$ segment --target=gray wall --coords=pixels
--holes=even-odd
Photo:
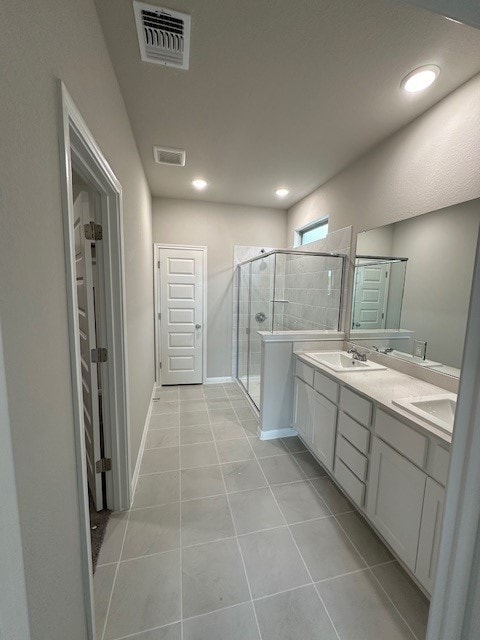
[[[136,457],[154,379],[153,350],[153,308],[151,199],[128,119],[92,0],[45,0],[41,2],[5,0],[0,5],[0,57],[2,61],[2,98],[0,102],[0,128],[3,134],[0,149],[0,302],[12,439],[32,638],[36,640],[84,640],[86,636],[84,599],[81,576],[79,526],[70,373],[59,160],[56,77],[63,80],[124,189],[125,258],[132,460]]]
[[[480,196],[480,113],[478,107],[480,100],[480,76],[476,76],[421,116],[392,136],[288,210],[288,238],[293,242],[294,230],[325,215],[329,215],[329,229],[334,230],[350,225],[354,225],[354,233],[418,215],[476,198]]]
[[[390,257],[394,255],[393,250],[393,238],[394,228],[391,224],[386,226],[383,226],[358,235],[356,241],[356,255],[361,256]]]
[[[279,209],[263,208],[185,200],[153,198],[153,235],[155,243],[195,245],[208,246],[208,277],[207,324],[208,328],[207,345],[207,377],[231,376],[232,368],[232,333],[233,249],[234,245],[244,245],[285,247],[286,243],[286,211]]]
[[[0,579],[2,583],[0,589],[0,630],[3,638],[7,639],[26,640],[30,639],[28,621],[23,559],[16,487],[11,442],[11,433],[8,409],[5,373],[4,367],[2,334],[0,329],[0,490]]]
[[[408,257],[402,315],[402,328],[413,329],[417,339],[428,341],[427,357],[460,369],[463,350],[480,218],[480,200],[475,200],[411,219],[394,225],[393,250],[395,254]]]

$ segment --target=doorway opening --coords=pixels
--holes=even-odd
[[[207,275],[207,248],[203,246],[191,246],[156,244],[155,249],[155,337],[156,384],[161,386],[201,384],[206,381],[206,348],[207,344],[206,323]]]
[[[93,597],[93,571],[101,540],[101,535],[110,511],[121,511],[129,508],[131,499],[129,449],[128,394],[126,370],[126,336],[125,331],[122,202],[122,189],[62,82],[58,84],[61,120],[60,138],[64,233],[71,369],[82,550],[82,557],[86,618],[89,640],[96,639]]]
[[[103,420],[103,401],[102,374],[107,355],[101,346],[105,333],[100,312],[103,304],[101,281],[103,276],[102,263],[96,259],[100,252],[99,244],[103,241],[100,233],[101,225],[98,221],[99,217],[100,194],[76,171],[72,161],[72,179],[74,222],[76,293],[78,313],[78,343],[80,347],[82,384],[83,416],[85,435],[86,469],[89,498],[90,530],[92,563],[94,571],[111,510],[107,508],[107,468],[111,461],[106,454],[105,439]]]

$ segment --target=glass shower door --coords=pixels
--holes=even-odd
[[[257,331],[273,331],[273,300],[275,269],[275,255],[270,255],[250,263],[250,299],[248,357],[248,385],[247,390],[255,405],[260,409],[261,356],[261,338]]]
[[[248,392],[248,337],[250,302],[250,264],[238,266],[237,278],[238,290],[237,333],[237,378]]]

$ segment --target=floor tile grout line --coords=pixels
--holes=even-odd
[[[292,457],[289,453],[276,454],[268,456],[264,456],[257,458],[252,447],[253,458],[242,459],[229,462],[220,462],[207,465],[202,465],[182,468],[182,467],[172,469],[168,469],[164,471],[155,471],[139,474],[139,477],[144,476],[156,475],[156,474],[203,468],[208,468],[220,465],[221,466],[228,464],[235,464],[241,462],[247,462],[253,460],[257,461],[267,459],[288,455]],[[203,443],[196,443],[189,445],[177,445],[165,447],[157,447],[152,449],[148,449],[148,451],[168,449],[175,449],[184,446],[196,446],[200,444],[214,444],[217,451],[217,457],[219,457],[215,439],[213,442]],[[299,468],[304,475],[302,479],[293,482],[308,481],[309,479],[304,473],[300,466],[296,463]],[[234,439],[227,440],[222,440],[219,442],[227,442],[231,440],[235,441],[244,439]],[[288,482],[286,483],[276,483],[279,484],[289,484]],[[317,476],[321,478],[325,476]]]
[[[184,636],[183,619],[183,548],[182,525],[182,473],[180,469],[179,474],[179,522],[180,528],[179,532],[180,552],[180,632],[181,640],[183,640]],[[179,445],[179,462],[181,468],[181,445]]]
[[[131,511],[129,510],[127,515],[125,529],[123,533],[122,542],[120,549],[119,556],[110,593],[109,599],[104,622],[103,631],[101,635],[101,640],[104,640],[108,622],[113,596],[114,591],[117,580],[121,560],[123,553],[126,538],[128,527],[130,520]]]
[[[260,640],[262,638],[259,622],[253,601],[253,596],[244,558],[238,536],[238,534],[232,509],[228,496],[225,478],[222,469],[221,470],[222,480],[224,485],[225,493],[234,532],[237,548],[241,559],[248,590],[257,628]],[[218,459],[219,457],[218,448],[215,441],[215,447],[217,454]]]
[[[237,533],[232,536],[227,536],[193,544],[186,545],[164,550],[132,557],[126,557],[114,562],[97,565],[98,567],[107,566],[124,563],[142,558],[166,554],[183,549],[189,549],[206,545],[216,542],[220,542],[233,539],[236,537],[241,538],[260,533],[282,529],[286,529],[287,527],[300,525],[326,519],[333,518],[333,514],[331,514],[297,522],[258,529],[241,533]],[[354,572],[391,564],[397,561],[395,560],[385,562],[363,567]],[[266,486],[246,491],[256,491],[262,489],[270,490],[270,487]],[[319,582],[336,578],[342,575],[349,575],[348,574],[340,574],[324,580],[316,581]],[[226,494],[220,494],[214,497],[226,497]],[[168,506],[179,503],[177,501]],[[203,501],[203,498],[198,499]]]
[[[319,580],[316,581],[315,584],[321,584],[333,581],[347,576],[352,575],[359,573],[366,572],[370,569],[384,566],[395,563],[395,559],[390,561],[376,564],[369,567],[368,566],[364,567],[340,574]]]
[[[170,623],[149,629],[138,632],[135,632],[126,636],[123,636],[115,638],[114,640],[128,640],[137,636],[141,634],[150,633],[150,632],[159,630],[164,629],[170,626],[172,626],[181,622],[180,620],[177,620]]]
[[[203,500],[216,497],[220,497],[226,495],[225,493],[219,493],[200,497],[188,498],[181,500],[174,500],[169,502],[165,502],[152,505],[148,505],[137,507],[132,507],[129,511],[136,511],[147,508],[166,506],[180,502],[190,502],[196,500]],[[307,482],[306,478],[294,481],[274,484],[270,486],[275,487],[286,486],[292,484],[298,484]],[[254,490],[255,489],[243,489],[236,491],[227,491],[227,495],[233,495]],[[344,515],[350,513],[356,512],[353,508],[352,510],[335,513],[332,512],[332,515]],[[149,474],[145,474],[148,476],[153,475],[161,475],[164,473],[180,473],[180,470],[175,470],[171,472],[161,472]],[[260,487],[256,487],[256,489],[267,488],[269,485],[267,484]],[[315,490],[319,497],[323,500],[322,496]],[[221,466],[219,465],[211,465],[214,466]],[[324,477],[323,475],[318,478]],[[329,508],[327,504],[328,510]]]
[[[385,594],[388,600],[391,604],[394,609],[403,621],[416,640],[418,640],[417,637],[411,628],[409,624],[405,618],[394,603],[387,592],[376,577],[374,573],[371,568],[379,565],[370,565],[354,543],[351,538],[346,531],[337,517],[335,515],[335,520],[359,556],[365,564],[366,568]]]
[[[326,503],[321,495],[314,486],[312,481],[316,478],[309,478],[296,459],[293,453],[300,453],[290,451],[282,441],[286,453],[292,456],[304,477],[303,479],[284,483],[279,483],[276,485],[270,485],[260,464],[259,465],[266,482],[266,486],[261,488],[268,488],[286,524],[278,527],[272,527],[255,531],[238,534],[231,507],[229,495],[237,493],[244,493],[248,491],[252,491],[252,489],[247,489],[228,493],[224,476],[222,471],[222,478],[225,491],[225,494],[215,494],[215,496],[207,496],[199,498],[193,498],[182,501],[181,497],[181,461],[179,470],[172,470],[164,472],[155,472],[151,474],[141,474],[144,475],[151,475],[164,473],[168,473],[172,471],[179,473],[180,494],[178,501],[167,504],[174,504],[178,502],[180,507],[180,555],[182,558],[182,551],[181,512],[181,503],[197,500],[206,499],[212,497],[225,495],[228,504],[234,530],[235,536],[209,542],[216,542],[221,540],[236,539],[237,545],[240,553],[250,595],[250,602],[254,603],[255,601],[271,597],[278,594],[271,594],[257,598],[253,598],[244,560],[238,538],[263,531],[273,530],[279,528],[287,528],[292,539],[299,553],[308,575],[311,579],[311,583],[314,587],[319,598],[322,603],[338,638],[339,636],[332,619],[323,599],[320,595],[315,583],[301,552],[294,538],[291,530],[291,526],[322,519],[332,516],[366,566],[353,572],[348,573],[318,581],[320,583],[327,582],[334,579],[368,570],[387,598],[416,640],[419,640],[408,623],[393,602],[389,595],[380,582],[372,570],[376,567],[395,563],[395,559],[386,562],[373,565],[368,564],[336,517],[342,514],[335,514]],[[291,484],[297,484],[301,482],[308,482],[318,496],[326,506],[326,510],[330,515],[314,518],[296,523],[288,523],[284,514],[277,501],[271,486],[279,486]],[[113,582],[110,594],[109,602],[102,635],[102,640],[106,632],[106,628],[110,611],[113,593],[120,565],[126,538],[128,527],[130,520],[130,513],[129,513],[124,533],[120,558],[117,562],[107,563],[101,566],[116,564],[117,565]],[[250,436],[243,426],[233,405],[229,397],[231,407],[239,420],[239,425],[244,432],[253,454],[256,461],[258,462],[262,459],[256,455],[251,442],[256,436]],[[242,462],[242,460],[231,463],[221,463],[218,450],[218,442],[225,442],[238,440],[238,438],[231,438],[226,440],[215,440],[211,441],[214,445],[220,468],[225,464],[233,464],[237,462]],[[182,592],[180,597],[181,615],[181,632],[183,640],[183,596]],[[162,505],[148,505],[145,507],[140,507],[136,509],[131,509],[130,511],[153,507]],[[246,603],[238,603],[229,607],[224,607],[217,610],[220,611],[226,608],[232,608]],[[197,618],[214,612],[212,611],[186,619]],[[267,458],[277,457],[285,454],[281,453],[263,457]],[[278,593],[289,591],[310,585],[304,585],[286,590]],[[261,634],[256,614],[255,607],[253,607],[259,632]],[[178,444],[180,457],[181,455],[181,446],[191,446]],[[200,545],[190,545],[186,548],[210,543],[200,543]],[[168,553],[176,550],[168,550],[160,553]],[[203,467],[210,467],[218,465],[203,465]],[[210,420],[210,413],[207,406],[207,412]],[[159,628],[165,627],[171,625],[163,625]],[[197,468],[202,468],[202,467],[192,467],[188,469]],[[210,428],[214,424],[210,421]],[[357,512],[355,511],[343,512],[348,513]],[[182,429],[179,425],[176,429]],[[125,559],[125,561],[136,559]],[[158,554],[148,554],[152,556]],[[182,576],[182,566],[180,570]],[[167,447],[157,447],[160,448],[169,448]],[[193,445],[202,443],[193,443]],[[124,636],[126,638],[133,636]],[[138,556],[141,557],[149,557],[147,556]],[[248,458],[246,461],[252,460]],[[180,586],[182,589],[182,581]],[[169,624],[175,624],[174,622]]]
[[[310,571],[297,543],[294,537],[290,527],[284,514],[272,489],[269,484],[270,491],[273,498],[284,520],[287,527],[288,532],[292,541],[295,546],[303,564],[308,576],[319,599],[323,606],[327,616],[338,639],[338,640],[342,640],[341,639],[335,626],[331,616],[322,597],[321,596],[316,586]],[[303,472],[303,469],[300,470]],[[266,475],[265,478],[267,480]],[[263,468],[262,471],[263,474]]]
[[[376,567],[372,567],[368,566],[368,570],[373,578],[379,586],[384,593],[388,600],[405,624],[415,640],[419,640],[417,636],[406,619],[395,604],[390,596],[386,590],[378,579],[372,569]]]

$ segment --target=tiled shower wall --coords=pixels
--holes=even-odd
[[[256,331],[335,330],[339,324],[342,330],[346,301],[342,291],[342,262],[341,258],[276,254],[275,299],[289,302],[272,304],[275,263],[274,255],[252,263],[251,296],[250,318],[247,297],[242,295],[240,313],[238,317],[240,366],[246,372],[248,344],[246,329],[250,325],[250,376],[259,376],[261,361],[261,341]],[[351,267],[350,256],[352,237],[352,226],[329,234],[325,239],[295,249],[310,252],[332,252],[346,255],[343,289],[344,295]],[[234,300],[232,341],[233,359],[232,375],[236,377],[237,365],[237,343],[238,269],[235,269]],[[245,247],[235,246],[234,251],[234,265],[261,254],[262,247]],[[265,313],[267,319],[259,323],[254,316],[259,312]],[[244,285],[249,281],[245,274]],[[265,246],[265,253],[272,250]]]
[[[277,259],[277,274],[276,299],[281,299],[289,302],[275,304],[275,330],[336,330],[338,326],[341,296],[342,274],[342,259],[316,256],[280,255]]]
[[[313,256],[279,255],[277,259],[277,284],[276,299],[287,299],[289,304],[275,304],[275,330],[336,330],[341,322],[346,301],[342,295],[342,262],[340,258]],[[346,254],[343,295],[350,268],[350,254],[352,238],[352,226],[331,233],[324,239],[295,248],[303,251]]]

